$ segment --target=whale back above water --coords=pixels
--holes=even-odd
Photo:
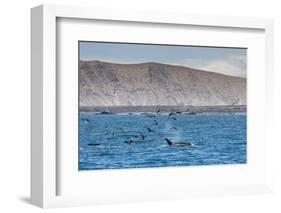
[[[165,138],[166,141],[169,146],[177,146],[181,147],[186,146],[193,146],[193,144],[189,142],[173,142],[167,138]]]

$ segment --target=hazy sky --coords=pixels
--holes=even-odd
[[[247,49],[241,48],[226,48],[202,47],[180,46],[156,45],[140,44],[112,43],[89,42],[80,42],[80,60],[98,60],[116,63],[124,63],[128,64],[150,62],[154,62],[178,65],[199,69],[216,72],[229,75],[246,77],[247,63]]]

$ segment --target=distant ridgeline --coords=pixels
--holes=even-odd
[[[242,112],[246,111],[246,78],[236,77],[179,66],[155,63],[129,64],[116,64],[97,61],[80,61],[79,79],[80,103],[80,111],[116,111],[120,112],[125,111],[139,112],[156,111],[160,109],[162,111],[197,111],[195,110],[208,111],[224,110],[232,112]]]

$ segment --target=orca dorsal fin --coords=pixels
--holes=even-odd
[[[170,142],[172,141],[167,138],[165,138],[165,139],[169,146],[170,146],[174,143]]]

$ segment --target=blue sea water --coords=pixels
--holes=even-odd
[[[209,165],[228,164],[244,164],[247,160],[247,148],[246,135],[247,129],[246,114],[213,114],[179,115],[174,116],[162,115],[157,115],[153,117],[145,115],[129,115],[107,114],[106,115],[89,113],[80,113],[80,137],[79,170],[85,170],[108,169],[135,168],[161,167],[182,166]],[[174,142],[189,142],[194,145],[190,147],[183,147],[169,146],[164,139],[168,138]],[[129,144],[123,142],[130,139],[135,143]],[[141,133],[145,138],[143,139]],[[151,132],[147,128],[152,130]]]

